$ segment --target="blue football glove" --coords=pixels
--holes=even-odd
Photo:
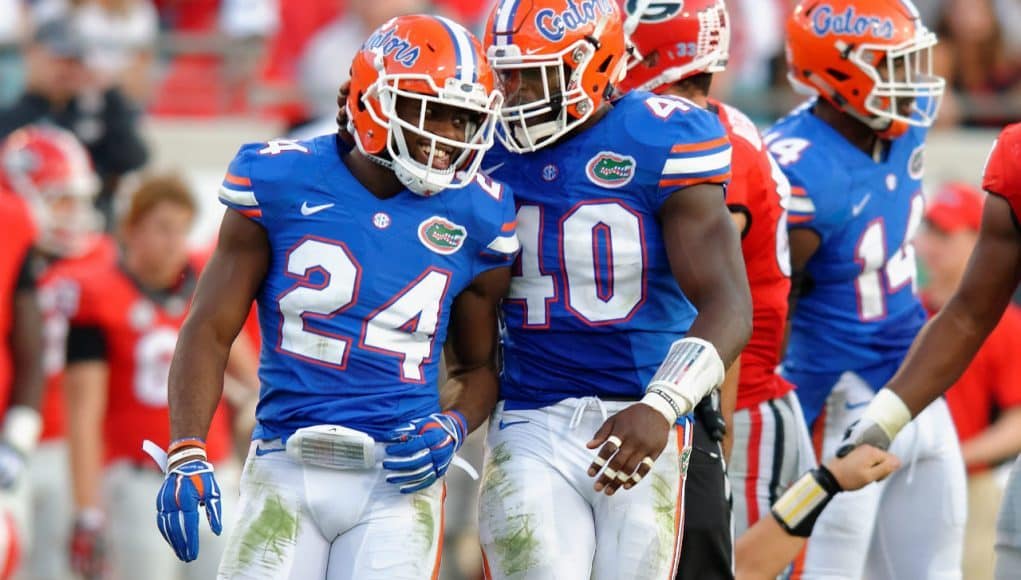
[[[452,410],[414,420],[404,426],[392,431],[385,439],[397,442],[386,447],[387,456],[383,462],[383,467],[394,472],[386,476],[387,482],[399,485],[401,493],[408,494],[417,492],[430,486],[445,474],[456,453],[462,445],[467,435],[467,421],[460,412]]]
[[[194,442],[199,440],[189,440],[183,445],[173,444],[167,461],[169,466],[173,466],[167,474],[157,496],[157,525],[163,537],[171,546],[180,560],[187,562],[197,559],[199,550],[199,528],[198,507],[203,504],[211,530],[218,536],[222,531],[221,500],[220,489],[215,479],[213,466],[206,460],[204,444]]]

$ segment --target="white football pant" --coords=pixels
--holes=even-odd
[[[73,503],[66,441],[62,439],[40,441],[29,462],[29,476],[31,501],[31,536],[26,547],[27,557],[23,570],[25,577],[34,580],[64,580],[72,578],[69,555],[70,535],[73,522]]]
[[[106,518],[107,555],[110,571],[104,578],[109,580],[208,580],[215,577],[217,567],[226,542],[223,535],[217,536],[210,531],[203,506],[199,508],[199,554],[196,560],[187,564],[178,560],[171,546],[163,539],[156,524],[156,496],[165,476],[154,468],[142,467],[127,461],[111,463],[103,477],[104,510]],[[221,489],[224,536],[231,526],[237,507],[237,469],[235,464],[229,462],[215,466],[215,476]]]
[[[784,491],[806,471],[814,467],[816,462],[804,416],[795,395],[792,391],[783,396],[763,402],[756,406],[735,411],[733,417],[734,442],[728,467],[728,476],[732,492],[735,540],[764,515],[768,516],[772,505]]]
[[[1021,456],[1016,460],[1012,470],[1004,493],[997,524],[995,580],[1021,580]]]
[[[607,417],[634,403],[601,401],[590,397],[581,399],[569,399],[541,409],[504,411],[500,403],[490,420],[484,472],[480,490],[479,523],[487,579],[586,580],[674,579],[679,558],[683,523],[684,478],[691,449],[690,422],[671,430],[667,445],[649,474],[631,490],[620,488],[612,497],[593,490],[595,479],[586,473],[598,450],[585,447]]]
[[[384,481],[388,472],[380,466],[369,470],[334,470],[302,464],[288,456],[279,440],[253,442],[241,478],[241,497],[236,524],[229,531],[228,543],[217,577],[221,580],[415,580],[434,578],[438,570],[443,531],[443,499],[445,489],[442,481],[414,494],[400,495],[398,486]]]
[[[803,557],[796,561],[792,577],[809,579],[932,580],[953,580],[962,578],[963,535],[966,518],[966,478],[956,432],[945,401],[941,398],[931,404],[900,432],[889,450],[902,461],[902,467],[885,480],[854,492],[841,493],[834,498],[817,521]],[[821,463],[834,456],[849,425],[861,416],[875,392],[856,374],[847,372],[841,376],[827,400],[815,429],[823,429]]]

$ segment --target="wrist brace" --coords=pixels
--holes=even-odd
[[[842,489],[833,474],[824,466],[820,466],[808,472],[797,481],[773,504],[771,511],[774,518],[791,536],[809,537],[816,521],[829,501]]]
[[[704,339],[693,337],[686,337],[673,342],[666,357],[646,389],[646,394],[640,401],[650,406],[662,414],[671,426],[680,417],[689,413],[699,401],[715,388],[722,384],[725,373],[725,367],[715,347]]]
[[[901,429],[911,421],[912,417],[909,409],[900,397],[891,390],[885,388],[879,390],[864,412],[864,417],[870,420],[883,430],[892,442]]]

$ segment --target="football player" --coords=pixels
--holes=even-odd
[[[911,240],[925,213],[921,184],[925,135],[936,114],[945,81],[932,73],[931,51],[937,39],[922,23],[909,0],[804,0],[798,3],[786,24],[789,75],[795,85],[817,94],[770,129],[765,140],[793,186],[788,219],[795,300],[783,376],[794,384],[808,423],[812,425],[820,462],[834,455],[845,429],[862,414],[881,386],[892,376],[927,316],[915,293],[916,264]],[[806,553],[795,565],[795,578],[959,578],[965,505],[964,474],[958,443],[946,404],[940,400],[926,411],[891,451],[911,464],[881,484],[837,497],[820,519]]]
[[[28,488],[25,475],[29,457],[36,445],[41,427],[39,410],[44,384],[42,361],[43,350],[42,321],[37,288],[37,276],[33,266],[32,249],[37,237],[37,230],[28,201],[10,191],[12,187],[3,176],[5,172],[0,169],[0,227],[3,231],[4,245],[0,257],[0,409],[5,409],[3,425],[0,429],[0,578],[10,578],[16,572],[29,518],[27,514]]]
[[[186,570],[170,555],[149,519],[138,517],[152,509],[152,490],[158,488],[164,478],[141,449],[143,440],[168,441],[167,376],[177,336],[186,315],[201,264],[190,255],[187,238],[197,207],[189,189],[178,178],[158,176],[146,179],[132,195],[119,225],[120,258],[70,273],[68,279],[78,296],[69,322],[64,383],[68,414],[67,429],[76,523],[71,545],[72,567],[84,577],[99,577],[107,564],[116,578],[178,579],[182,573],[194,578],[213,578],[224,542],[209,544],[204,560]],[[216,465],[229,466],[231,444],[226,413],[218,412],[209,434],[209,461]],[[236,480],[225,474],[224,486],[236,488]],[[224,491],[229,502],[235,495]]]
[[[71,575],[67,550],[52,549],[69,545],[72,520],[71,485],[65,436],[65,412],[62,391],[67,319],[77,302],[77,289],[71,280],[73,272],[109,264],[115,259],[116,249],[112,239],[99,233],[101,222],[92,204],[99,189],[99,181],[92,169],[87,152],[74,135],[56,127],[30,126],[13,133],[0,146],[0,177],[12,191],[28,201],[39,229],[39,238],[35,244],[36,266],[39,271],[39,298],[43,319],[44,343],[43,363],[46,385],[41,410],[42,425],[39,444],[33,454],[29,467],[31,525],[26,543],[27,554],[26,571],[31,578],[63,578]]]
[[[704,396],[721,385],[724,373],[749,338],[752,314],[748,285],[740,254],[740,239],[727,211],[722,185],[730,175],[730,144],[718,117],[682,98],[635,91],[610,104],[608,97],[618,86],[627,66],[622,13],[612,0],[502,0],[493,8],[486,26],[487,55],[502,79],[507,99],[501,113],[500,143],[487,158],[488,172],[515,188],[522,251],[503,308],[503,369],[499,404],[490,422],[480,501],[480,532],[490,578],[673,578],[680,555],[685,475],[691,451],[690,412]]]
[[[497,307],[509,284],[511,260],[518,250],[512,192],[476,171],[492,141],[502,96],[476,38],[461,26],[444,18],[418,15],[394,18],[372,33],[353,61],[347,112],[356,144],[350,151],[331,134],[307,141],[277,141],[243,146],[229,168],[219,195],[228,208],[221,227],[220,241],[201,280],[172,364],[170,383],[171,433],[167,479],[157,499],[159,528],[182,561],[196,558],[199,505],[204,507],[214,532],[221,531],[220,495],[203,441],[220,392],[227,349],[241,328],[253,297],[257,300],[262,339],[258,422],[242,480],[241,502],[218,578],[315,579],[411,579],[436,577],[443,532],[443,477],[468,433],[486,419],[496,401]],[[441,346],[445,343],[453,406],[441,410],[436,385]]]
[[[985,169],[983,188],[991,195],[986,198],[980,234],[966,271],[955,293],[941,311],[929,321],[916,340],[902,366],[864,411],[862,417],[847,433],[840,454],[845,454],[858,445],[867,444],[882,448],[894,447],[905,438],[893,439],[913,426],[912,417],[921,422],[931,406],[942,404],[941,396],[966,369],[985,339],[995,327],[1021,280],[1021,128],[1020,123],[1005,128],[994,145]],[[1021,568],[1021,459],[1015,465],[1007,485],[998,522],[996,580],[1014,579]]]
[[[753,300],[753,330],[749,343],[729,372],[723,388],[723,400],[737,407],[726,423],[735,442],[727,462],[733,497],[736,535],[741,536],[803,471],[815,463],[804,419],[791,384],[777,374],[788,310],[790,260],[785,212],[790,194],[790,184],[768,152],[754,123],[738,109],[708,97],[714,73],[723,72],[729,56],[730,18],[723,0],[698,0],[685,3],[676,9],[642,0],[623,1],[636,59],[621,87],[684,97],[718,116],[726,129],[733,149],[732,174],[725,199],[742,237],[742,249]],[[707,578],[711,569],[730,576],[730,521],[723,466],[717,445],[710,440],[707,422],[696,420],[693,457],[688,477],[686,527],[680,577]]]

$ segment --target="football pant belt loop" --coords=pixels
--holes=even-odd
[[[338,425],[316,425],[296,430],[285,442],[285,453],[299,463],[337,470],[366,470],[381,465],[386,453],[383,447],[377,445],[373,437],[361,431]],[[464,471],[474,480],[478,479],[478,473],[471,464],[456,454],[451,463]]]

